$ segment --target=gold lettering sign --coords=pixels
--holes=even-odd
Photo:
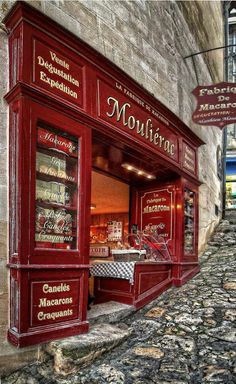
[[[78,306],[79,284],[79,280],[75,279],[76,280],[63,281],[59,282],[55,281],[41,282],[33,282],[32,287],[32,304],[33,308],[32,315],[32,325],[35,326],[57,322],[69,320],[78,317]]]
[[[81,104],[82,100],[81,84],[82,80],[82,67],[75,63],[61,52],[54,49],[35,39],[34,44],[34,76],[33,80],[35,84],[54,93],[61,97],[65,98],[77,104]]]
[[[61,298],[49,299],[46,297],[40,297],[38,306],[39,308],[44,307],[48,307],[65,305],[72,304],[73,302],[73,298],[71,297],[65,297]],[[73,315],[73,310],[67,308],[67,309],[54,312],[48,312],[39,311],[37,315],[37,317],[39,321],[46,320],[55,320],[59,318]],[[71,289],[69,284],[64,284],[62,283],[58,285],[54,285],[44,284],[42,288],[43,293],[48,294],[58,292],[69,292]]]
[[[98,118],[101,119],[117,130],[120,134],[149,149],[155,153],[159,153],[177,163],[179,162],[179,142],[178,135],[175,128],[155,107],[148,103],[139,95],[132,92],[117,82],[110,82],[100,79],[97,80],[98,94]]]
[[[67,309],[63,311],[53,312],[44,313],[43,311],[38,312],[38,316],[37,316],[39,321],[46,320],[54,320],[54,321],[63,317],[67,317],[73,315],[73,310],[71,309]]]
[[[130,131],[135,130],[139,135],[143,137],[151,143],[160,148],[161,148],[170,155],[174,156],[176,151],[175,144],[170,142],[165,136],[160,133],[160,127],[154,127],[151,118],[148,118],[144,123],[129,113],[131,106],[128,102],[124,103],[120,106],[119,101],[115,98],[111,96],[107,98],[107,104],[112,107],[112,111],[106,113],[109,118],[115,117],[116,121],[122,123],[126,128],[126,125]]]
[[[195,152],[192,148],[190,148],[187,144],[183,143],[183,167],[187,170],[194,173],[196,172],[195,165],[196,165]]]

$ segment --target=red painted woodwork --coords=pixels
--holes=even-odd
[[[50,46],[39,40],[33,38],[33,64],[32,83],[41,88],[47,91],[65,99],[79,107],[83,107],[83,94],[82,90],[84,89],[83,82],[83,66],[75,63],[69,57],[65,57],[64,54],[57,50],[54,45]]]
[[[170,126],[170,122],[167,120],[152,107],[139,98],[133,99],[133,93],[117,82],[114,85],[114,81],[110,81],[110,85],[106,84],[104,80],[97,79],[98,97],[98,117],[104,121],[112,125],[117,127],[117,131],[121,131],[123,135],[125,135],[134,141],[142,142],[142,145],[146,146],[152,150],[160,152],[161,154],[178,163],[179,159],[178,137],[169,126]]]
[[[14,344],[21,347],[50,339],[67,336],[87,331],[89,326],[86,317],[87,299],[89,239],[90,189],[91,156],[90,149],[90,129],[81,125],[78,121],[62,115],[52,109],[21,96],[16,102],[10,103],[12,124],[10,137],[11,143],[10,175],[13,185],[17,185],[19,189],[11,188],[10,199],[12,206],[12,212],[10,228],[11,245],[10,250],[11,288],[11,327],[9,331],[9,340]],[[50,127],[75,136],[79,141],[79,187],[77,203],[78,215],[78,223],[76,227],[78,242],[76,249],[51,248],[46,242],[45,248],[39,248],[35,238],[36,223],[35,210],[35,182],[38,175],[36,171],[36,153],[37,127],[46,124]],[[59,286],[64,283],[68,288],[68,292],[64,293],[59,291],[53,294],[45,294],[41,288],[46,284]],[[47,317],[43,318],[43,313],[39,318],[39,307],[42,300],[46,301]],[[68,140],[63,138],[64,142],[60,141],[67,151]],[[50,318],[50,313],[61,313],[61,315]],[[67,298],[64,304],[62,298]],[[74,157],[78,157],[78,153],[75,153]],[[43,131],[40,127],[40,136]],[[54,204],[57,208],[61,205]]]
[[[197,251],[198,225],[197,191],[198,187],[197,149],[203,142],[177,117],[143,88],[97,52],[59,25],[24,2],[17,2],[4,21],[9,31],[10,90],[5,97],[9,105],[10,127],[10,229],[9,262],[11,281],[11,317],[9,333],[10,342],[20,347],[87,331],[86,313],[88,289],[91,162],[92,158],[92,129],[98,136],[107,135],[110,141],[127,148],[152,161],[156,168],[163,168],[166,184],[159,180],[151,182],[148,188],[140,181],[140,188],[133,188],[131,202],[131,224],[138,224],[139,229],[148,224],[156,226],[164,223],[163,233],[168,240],[172,258],[171,263],[137,263],[135,269],[135,283],[132,287],[127,281],[107,278],[96,278],[97,300],[105,301],[111,299],[131,304],[138,308],[154,298],[173,283],[179,285],[198,271]],[[70,183],[64,182],[65,192],[68,186],[77,191],[70,202],[70,207],[73,225],[70,235],[76,239],[72,244],[68,241],[54,247],[52,243],[35,241],[36,215],[37,180],[40,172],[37,167],[36,147],[41,145],[41,153],[47,156],[51,151],[64,149],[69,158],[75,157],[79,168],[74,167],[69,175],[74,180]],[[184,198],[187,187],[194,198],[194,237],[188,239],[194,242],[194,249],[190,254],[184,253],[185,225]],[[142,215],[143,204],[150,205],[145,198],[157,194],[170,209],[161,212],[161,217]],[[57,174],[44,174],[41,181],[61,183]],[[70,151],[68,145],[76,138],[79,143],[79,155]],[[70,287],[65,291],[45,292],[45,284],[57,287]],[[49,149],[45,135],[45,128],[52,135],[54,142]],[[189,204],[189,217],[193,215],[193,203]],[[41,314],[41,307],[47,310],[47,315]],[[50,210],[55,210],[58,203],[53,203]],[[68,204],[65,199],[62,209],[66,209]],[[47,203],[41,201],[41,206],[45,208]],[[61,311],[60,315],[51,315]],[[74,212],[78,212],[77,220]]]
[[[147,191],[140,193],[138,204],[139,204],[140,213],[138,214],[140,217],[139,222],[141,231],[147,230],[150,231],[157,231],[157,233],[163,237],[169,248],[174,249],[173,241],[174,237],[175,209],[175,186],[173,185],[167,186],[166,188],[162,188],[158,182],[158,186],[155,190],[152,186],[152,189]]]
[[[95,277],[95,295],[97,303],[112,300],[127,304],[133,305],[137,308],[139,308],[158,296],[159,294],[172,285],[180,286],[199,272],[198,256],[197,252],[198,248],[198,187],[179,177],[170,184],[157,182],[150,187],[144,189],[138,188],[133,189],[132,194],[131,227],[135,222],[140,230],[144,230],[146,226],[153,230],[157,230],[158,234],[162,235],[166,240],[171,256],[172,261],[169,263],[164,262],[158,263],[136,263],[135,268],[134,285],[132,285],[126,280],[101,277]],[[184,190],[186,187],[195,193],[194,214],[195,219],[193,231],[194,233],[194,249],[193,253],[189,254],[184,251],[184,201]],[[161,222],[163,225],[158,227]]]
[[[187,167],[182,165],[187,161],[182,156],[183,141],[196,154],[196,148],[203,143],[186,125],[144,89],[102,56],[63,28],[25,3],[18,2],[4,22],[11,32],[9,37],[10,49],[14,61],[10,64],[11,71],[10,88],[23,82],[26,87],[25,92],[33,94],[38,90],[38,96],[43,94],[51,104],[58,100],[57,109],[63,104],[63,111],[67,105],[76,119],[80,111],[80,120],[92,125],[94,129],[106,133],[109,128],[109,136],[125,142],[140,151],[145,151],[159,157],[160,162],[166,163],[167,160],[170,168],[182,174],[186,174],[193,180],[197,181],[197,166],[194,173]],[[114,104],[112,98],[118,101],[120,110],[123,107],[119,122],[116,113],[111,117]],[[65,88],[60,89],[61,79],[65,87],[70,87],[77,94],[76,98],[67,93]],[[55,71],[51,74],[48,68],[39,64],[41,56]],[[46,82],[44,76],[40,81],[40,73],[41,69],[51,81]],[[70,76],[80,84],[78,86],[69,81]],[[62,71],[64,75],[57,75]]]
[[[186,263],[177,263],[173,265],[172,271],[173,281],[173,285],[177,286],[181,286],[193,277],[200,271],[200,267],[198,262],[193,263],[189,262],[184,262]]]
[[[111,300],[127,304],[132,305],[137,309],[151,301],[172,285],[171,267],[171,263],[140,262],[135,263],[134,278],[134,284],[132,285],[128,280],[105,277],[94,277],[94,285],[95,303],[101,303]]]
[[[198,185],[192,183],[182,178],[176,178],[171,184],[158,182],[152,183],[152,187],[140,188],[133,188],[132,193],[133,202],[132,209],[131,223],[136,223],[142,231],[147,227],[152,230],[157,230],[158,234],[164,237],[171,255],[171,259],[174,264],[172,273],[174,285],[180,285],[187,280],[187,276],[191,277],[199,271],[198,262]],[[186,187],[194,193],[194,201],[193,214],[194,220],[192,229],[194,238],[193,241],[193,252],[187,253],[184,246],[185,226],[185,192]]]
[[[19,347],[35,344],[50,339],[60,338],[61,334],[68,336],[88,331],[88,323],[86,320],[86,307],[83,302],[86,295],[87,271],[84,267],[80,269],[68,269],[65,267],[59,271],[52,268],[45,271],[42,264],[40,269],[25,269],[21,266],[17,269],[11,268],[11,327],[8,333],[8,337],[10,342]],[[49,293],[49,287],[61,287],[61,283],[68,290],[55,293]],[[58,305],[52,302],[53,299],[62,299],[63,297],[68,299],[72,297],[72,303],[62,303]],[[47,289],[43,291],[43,285],[47,285]],[[51,301],[50,306],[47,304],[46,299]]]

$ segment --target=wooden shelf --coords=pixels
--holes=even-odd
[[[36,172],[36,178],[39,180],[41,180],[49,182],[57,182],[61,184],[75,188],[77,187],[77,182],[75,181],[76,182],[69,181],[63,178],[60,178],[56,176],[51,175],[37,171]]]
[[[77,207],[73,206],[66,205],[53,203],[49,202],[40,201],[36,200],[36,205],[48,209],[53,209],[53,208],[57,209],[62,208],[71,211],[75,212],[77,211]]]
[[[51,156],[53,154],[50,152],[54,152],[52,153],[56,155],[55,156],[61,159],[65,159],[70,161],[70,159],[74,163],[78,161],[78,155],[70,154],[66,154],[68,153],[55,149],[57,148],[52,148],[42,144],[43,143],[37,143],[37,151],[42,153],[47,154]]]
[[[70,234],[65,233],[53,232],[47,232],[45,228],[45,233],[44,235],[60,236],[69,236],[76,237],[76,233],[74,232],[73,232]],[[35,234],[39,234],[42,232],[40,231],[35,231]]]

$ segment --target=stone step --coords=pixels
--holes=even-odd
[[[102,323],[91,326],[89,332],[86,334],[79,335],[51,342],[45,348],[46,352],[53,356],[54,362],[54,373],[65,376],[78,372],[83,367],[90,365],[93,361],[104,353],[112,349],[124,340],[128,338],[129,334],[128,327],[123,324],[123,326],[117,326],[105,323]]]
[[[129,305],[111,301],[103,303],[92,305],[90,310],[88,310],[87,316],[90,325],[101,323],[118,323],[136,311],[134,307]]]

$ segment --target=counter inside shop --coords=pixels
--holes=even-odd
[[[92,261],[92,265],[90,269],[90,273],[94,280],[94,288],[95,304],[110,301],[115,301],[135,306],[135,308],[139,308],[144,305],[157,295],[163,291],[168,287],[172,285],[172,276],[171,272],[172,266],[172,261],[157,261],[145,259],[146,254],[146,250],[133,250],[111,250],[112,257],[108,260],[96,259]]]

